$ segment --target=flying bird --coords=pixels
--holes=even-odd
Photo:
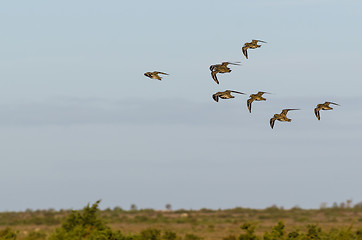
[[[242,51],[246,58],[247,60],[248,58],[247,48],[248,49],[253,49],[261,47],[261,45],[258,45],[258,42],[266,43],[265,41],[259,40],[252,40],[249,44],[248,42],[244,44],[243,48],[242,46]]]
[[[218,84],[219,84],[219,82],[217,78],[216,74],[221,73],[227,73],[231,72],[231,69],[228,67],[227,66],[228,64],[235,65],[240,65],[239,62],[232,63],[230,62],[222,62],[221,64],[217,64],[213,65],[210,66],[211,75],[214,81]]]
[[[266,101],[266,98],[262,97],[263,94],[271,94],[267,92],[265,92],[259,91],[259,92],[255,94],[251,94],[250,97],[247,101],[247,106],[250,113],[251,113],[252,102],[255,101]]]
[[[299,109],[283,109],[281,113],[279,114],[274,114],[273,118],[270,119],[270,125],[272,129],[273,129],[275,121],[276,120],[284,122],[291,122],[292,119],[287,118],[287,116],[286,116],[288,112],[288,111],[295,110],[301,110]]]
[[[217,103],[219,99],[219,98],[224,99],[225,99],[236,98],[230,94],[233,93],[244,94],[244,95],[246,94],[241,92],[230,90],[226,90],[222,92],[218,92],[212,95],[212,97]]]
[[[326,102],[322,104],[318,104],[316,108],[315,107],[314,112],[318,120],[320,120],[320,115],[319,111],[322,110],[332,110],[333,108],[329,106],[331,104],[340,106],[339,104],[331,102]]]
[[[153,72],[148,72],[144,73],[145,76],[150,78],[152,79],[156,79],[160,80],[162,79],[159,75],[159,74],[170,75],[168,74],[163,72],[155,71]]]

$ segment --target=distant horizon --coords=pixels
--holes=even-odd
[[[166,203],[164,208],[144,208],[140,207],[135,204],[131,204],[131,206],[127,208],[124,208],[120,206],[108,207],[102,207],[102,200],[100,200],[99,209],[103,211],[104,210],[113,210],[120,209],[124,211],[142,211],[146,210],[163,211],[196,211],[209,210],[216,211],[221,210],[244,209],[265,210],[271,208],[277,208],[281,210],[290,210],[294,209],[313,210],[335,208],[350,209],[356,207],[357,205],[362,206],[362,201],[354,203],[355,202],[351,201],[349,206],[347,203],[348,199],[346,202],[333,202],[331,205],[326,202],[322,202],[319,207],[305,208],[298,205],[295,205],[291,207],[287,207],[276,205],[278,204],[273,204],[269,206],[263,207],[249,207],[237,206],[229,208],[207,208],[203,207],[199,208],[173,208],[171,203],[171,208],[167,210]],[[74,210],[79,210],[83,209],[86,205],[91,205],[97,201],[92,202],[88,202],[81,207],[77,208],[55,208],[49,207],[51,208],[37,209],[27,208],[24,210],[1,210],[0,212],[16,212],[37,211],[50,211],[48,210],[60,211],[65,210],[63,211]],[[132,209],[132,205],[135,205],[136,209]]]

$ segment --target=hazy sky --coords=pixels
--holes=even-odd
[[[145,1],[96,1],[88,0],[36,1],[8,1],[0,3],[0,211],[8,210],[78,208],[100,199],[102,208],[119,206],[127,210],[134,203],[140,208],[163,209],[168,202],[175,209],[222,208],[245,207],[264,208],[274,204],[288,208],[298,205],[304,208],[318,208],[321,202],[333,203],[352,199],[354,203],[362,201],[361,181],[362,159],[362,60],[361,1],[306,0],[214,1]],[[246,105],[247,96],[238,95],[235,99],[212,101],[211,94],[230,89],[250,94],[261,90],[271,92],[266,102],[254,102],[252,115],[248,111]],[[231,66],[232,73],[219,75],[220,85],[215,84],[210,75],[209,66],[224,61],[241,61],[243,66]],[[287,114],[293,121],[289,123],[276,122],[273,131],[269,125],[269,119],[284,108],[301,108]],[[242,44],[253,39],[261,39],[267,41],[261,48],[249,51],[249,60],[245,59],[241,51]],[[314,117],[313,108],[324,101],[332,101],[341,104],[332,111],[321,111],[321,122]],[[156,70],[170,73],[160,81],[145,78],[142,73]]]

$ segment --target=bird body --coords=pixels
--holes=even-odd
[[[281,113],[279,114],[274,114],[274,115],[270,120],[270,125],[272,129],[273,129],[275,121],[276,120],[284,122],[291,122],[292,119],[291,119],[286,116],[288,112],[288,111],[295,110],[300,110],[298,109],[283,109]]]
[[[159,75],[159,74],[170,75],[168,74],[163,72],[155,71],[153,72],[148,72],[144,73],[145,76],[150,78],[153,79],[161,80],[162,79]]]
[[[248,97],[250,97],[247,101],[247,106],[250,113],[251,113],[251,105],[253,101],[266,101],[266,98],[262,97],[262,95],[266,93],[268,94],[270,93],[266,92],[259,91],[259,92],[255,94],[252,94]]]
[[[266,43],[265,41],[259,40],[252,40],[250,43],[246,42],[242,48],[242,51],[244,55],[246,58],[247,60],[248,58],[247,48],[248,49],[255,49],[261,47],[261,45],[258,45],[258,42]]]
[[[339,104],[331,102],[326,102],[322,104],[318,104],[316,108],[315,107],[314,112],[318,120],[320,120],[320,115],[319,111],[322,110],[332,110],[333,108],[329,106],[331,104],[340,106],[339,105]]]
[[[222,92],[218,92],[212,95],[213,99],[217,102],[218,102],[219,98],[224,99],[236,98],[230,94],[233,93],[244,94],[246,94],[241,92],[230,90],[226,90]]]
[[[228,73],[232,71],[228,66],[228,64],[236,65],[240,65],[239,62],[234,63],[228,62],[223,62],[220,64],[211,65],[209,68],[211,72],[211,75],[214,81],[218,84],[219,84],[219,82],[216,75],[218,73]]]

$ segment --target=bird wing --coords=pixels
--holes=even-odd
[[[226,62],[227,64],[236,65],[242,65],[240,63],[242,62],[233,62],[235,63],[230,62]]]
[[[169,75],[169,74],[162,72],[155,71],[154,73],[156,74],[160,74]]]
[[[331,104],[341,106],[339,104],[332,102],[325,102],[325,104]]]
[[[211,75],[214,81],[218,84],[219,84],[219,82],[216,75],[218,72],[216,71],[211,71]]]
[[[217,65],[212,65],[209,67],[210,71],[214,71],[214,70]]]
[[[244,95],[246,94],[241,92],[230,90],[225,90],[227,91],[240,94],[244,94]]]
[[[285,114],[286,115],[288,113],[289,109],[283,109],[281,113],[281,114]]]
[[[216,94],[213,94],[212,97],[217,103],[219,99],[219,96],[216,92]]]
[[[230,62],[223,62],[222,61],[221,66],[227,67],[228,64],[230,64]]]
[[[272,94],[268,92],[259,91],[257,94],[258,96],[262,96],[264,94]]]
[[[270,125],[272,129],[273,129],[276,118],[274,118],[274,117],[270,119]]]
[[[320,120],[320,112],[319,114],[320,108],[319,109],[318,107],[314,109],[314,112],[318,120]]]
[[[251,98],[247,100],[247,106],[250,113],[251,113],[252,102],[255,100],[252,98]]]
[[[300,109],[283,109],[281,113],[281,114],[285,114],[285,115],[289,112],[287,111],[298,110]]]
[[[257,42],[268,43],[262,40],[251,40],[253,41],[251,42],[256,44]]]
[[[247,59],[248,59],[248,55],[247,51],[248,47],[244,47],[246,46],[242,47],[242,51],[244,55],[246,58]]]

